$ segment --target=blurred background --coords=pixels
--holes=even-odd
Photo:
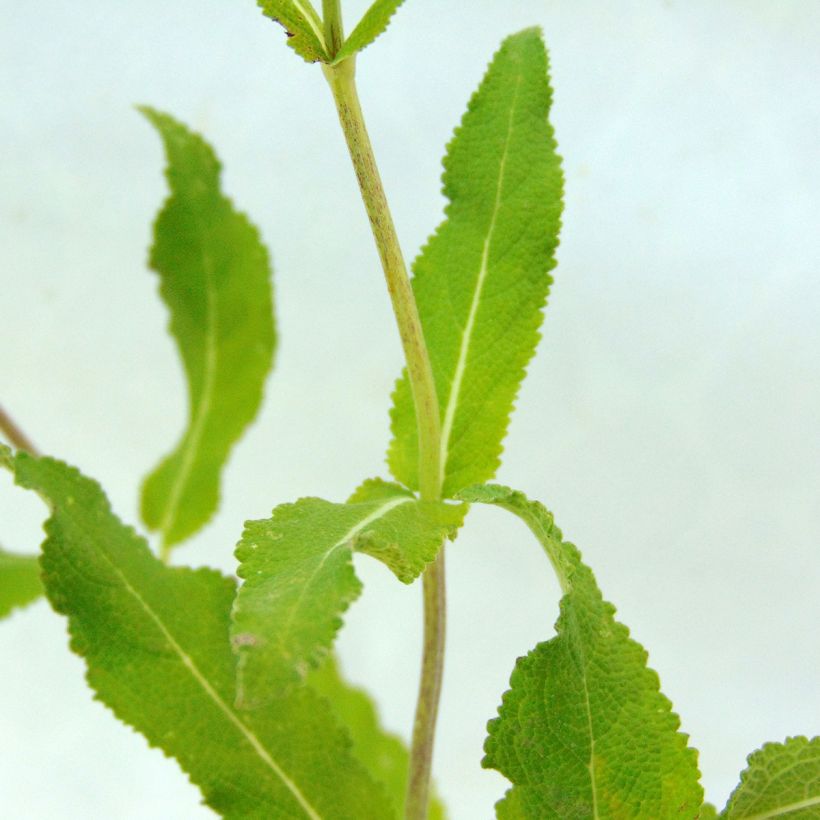
[[[388,32],[358,59],[361,97],[405,252],[410,259],[441,218],[440,161],[444,146],[502,36],[532,24],[542,25],[551,55],[556,131],[566,175],[566,206],[558,266],[539,351],[521,394],[498,478],[544,501],[596,572],[602,588],[642,644],[700,753],[706,797],[722,806],[749,752],[765,741],[820,731],[820,323],[818,134],[820,130],[820,4],[796,0],[624,0],[617,4],[594,0],[407,0]],[[273,254],[280,347],[264,410],[229,462],[220,513],[207,529],[176,553],[176,561],[234,569],[232,552],[244,519],[267,516],[274,505],[309,493],[341,501],[363,477],[385,474],[389,395],[402,358],[375,251],[322,73],[290,52],[282,30],[247,1],[195,0],[61,3],[0,1],[0,400],[42,450],[72,462],[102,482],[120,516],[136,524],[139,482],[176,440],[187,412],[183,377],[146,257],[152,219],[166,193],[159,139],[131,106],[144,102],[168,111],[204,133],[225,163],[224,188],[258,225]],[[41,601],[0,625],[0,814],[8,820],[51,818],[205,818],[211,815],[178,768],[90,698],[80,661],[66,647],[64,622]],[[485,723],[495,712],[516,657],[553,634],[559,591],[543,553],[524,528],[502,512],[476,509],[449,554],[449,647],[435,770],[453,820],[489,818],[506,781],[480,767]],[[357,564],[366,592],[349,613],[339,647],[347,674],[377,694],[385,724],[405,737],[410,733],[420,653],[420,587],[403,588],[383,567],[363,557]],[[20,552],[35,550],[45,509],[2,474],[0,478],[0,544]],[[349,31],[369,3],[344,0]]]

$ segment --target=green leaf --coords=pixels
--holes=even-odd
[[[493,60],[448,148],[444,162],[443,189],[449,201],[445,219],[415,261],[413,282],[441,406],[443,491],[446,498],[462,487],[491,478],[499,466],[503,440],[516,394],[539,338],[539,328],[555,262],[562,205],[562,173],[548,116],[552,97],[547,74],[547,56],[538,30],[530,29],[507,38]],[[415,412],[406,373],[398,382],[391,413],[393,436],[388,458],[393,475],[408,486],[418,487],[418,447]]]
[[[41,562],[46,593],[55,609],[68,616],[72,649],[87,660],[89,684],[118,717],[179,762],[214,810],[228,818],[384,818],[393,816],[387,797],[349,753],[350,740],[335,721],[328,703],[305,686],[278,700],[273,707],[241,715],[234,708],[236,662],[228,640],[230,610],[236,583],[209,569],[168,568],[153,556],[144,540],[115,517],[99,485],[60,461],[18,454],[12,464],[18,484],[38,492],[51,508]]]
[[[38,598],[43,592],[40,577],[40,572],[37,557],[21,555],[10,553],[0,548],[0,618],[7,616],[14,608],[25,606]]]
[[[288,38],[288,45],[296,51],[307,62],[327,62],[328,58],[321,19],[309,0],[257,0],[258,5],[266,16],[281,24],[285,28]]]
[[[397,485],[372,480],[359,489],[348,504],[333,503],[317,498],[304,498],[292,504],[278,505],[270,519],[248,522],[235,554],[240,563],[238,574],[244,581],[234,605],[232,639],[239,657],[238,702],[243,708],[255,708],[299,680],[324,657],[342,623],[341,616],[362,589],[352,565],[352,550],[362,550],[383,560],[404,580],[412,580],[437,553],[445,537],[453,534],[464,515],[464,507],[417,501],[412,493]]]
[[[350,35],[345,41],[333,62],[337,63],[352,56],[372,43],[376,38],[382,34],[389,24],[393,15],[404,0],[375,0]]]
[[[307,679],[308,684],[326,698],[332,705],[335,714],[351,735],[353,743],[353,753],[369,772],[373,779],[385,785],[393,803],[396,816],[403,817],[409,766],[409,753],[403,741],[397,736],[385,731],[380,724],[376,708],[372,700],[363,689],[351,686],[342,678],[336,661],[332,655],[318,669],[311,672]],[[446,813],[440,798],[431,793],[428,820],[444,820]]]
[[[687,747],[687,736],[679,732],[679,718],[671,710],[671,704],[660,692],[657,674],[646,666],[647,653],[614,618],[615,608],[603,600],[593,575],[574,546],[564,541],[549,512],[541,505],[504,486],[472,487],[458,494],[466,501],[495,504],[520,516],[542,544],[558,576],[563,592],[555,638],[540,644],[517,663],[511,678],[511,688],[503,697],[498,717],[489,723],[483,766],[501,771],[514,785],[497,806],[498,818],[649,818],[694,817],[702,804],[696,750]]]
[[[160,275],[160,294],[170,310],[170,327],[182,357],[189,388],[189,422],[179,444],[144,482],[141,513],[147,526],[161,532],[166,549],[194,533],[212,516],[218,504],[220,475],[231,448],[255,416],[261,403],[264,383],[272,363],[275,340],[268,254],[255,228],[219,190],[220,164],[207,142],[170,117],[147,107],[140,109],[162,135],[168,159],[167,176],[172,193],[157,218],[149,265]]]
[[[739,784],[730,797],[726,807],[719,817],[729,820],[763,820],[767,818],[786,817],[790,820],[807,820],[820,817],[820,735],[810,740],[804,737],[789,738],[783,743],[768,743],[747,757],[748,767],[741,774]]]

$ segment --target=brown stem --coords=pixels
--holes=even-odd
[[[16,449],[25,451],[34,456],[39,456],[40,454],[36,447],[0,405],[0,431],[6,438]]]

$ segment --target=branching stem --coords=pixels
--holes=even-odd
[[[354,57],[333,66],[323,66],[325,75],[331,89],[378,251],[402,342],[417,416],[419,444],[419,481],[421,497],[426,500],[439,500],[441,496],[440,448],[441,434],[440,410],[429,356],[414,295],[363,117],[356,88]],[[424,639],[420,686],[414,725],[406,806],[406,820],[424,820],[427,815],[434,736],[442,678],[445,640],[445,575],[443,545],[438,559],[428,567],[423,576],[424,622]],[[339,4],[333,0],[325,0],[325,32],[333,31],[333,21],[327,18],[328,9]]]

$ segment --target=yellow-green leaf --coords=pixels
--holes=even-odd
[[[208,143],[169,116],[149,108],[141,109],[163,138],[168,159],[167,176],[172,193],[157,218],[150,263],[160,278],[160,294],[170,310],[170,326],[184,365],[189,391],[189,420],[180,442],[144,482],[141,509],[146,526],[161,533],[166,549],[195,533],[212,515],[218,506],[220,475],[232,447],[256,415],[261,403],[264,383],[272,364],[275,340],[269,258],[256,229],[219,190],[220,165]]]
[[[238,574],[244,581],[234,605],[232,639],[239,657],[238,702],[243,708],[252,708],[270,700],[301,679],[324,658],[342,624],[342,614],[359,595],[362,587],[353,569],[352,551],[366,552],[384,561],[405,581],[411,580],[436,556],[445,538],[454,535],[463,518],[465,507],[418,501],[410,492],[396,484],[370,480],[346,503],[333,503],[317,498],[303,498],[295,503],[279,505],[269,519],[248,522],[235,554],[240,562]]]
[[[328,62],[328,57],[321,19],[309,0],[257,0],[258,5],[266,16],[281,24],[286,30],[289,45],[307,62]]]
[[[790,737],[783,743],[768,743],[748,757],[748,765],[741,775],[739,784],[730,797],[726,807],[720,816],[726,820],[765,820],[782,817],[788,820],[817,820],[820,816],[820,735],[809,740],[805,737]]]
[[[507,38],[494,58],[449,146],[444,162],[444,193],[449,200],[445,219],[415,261],[413,284],[432,365],[441,412],[441,478],[445,497],[470,484],[491,479],[499,465],[502,444],[517,391],[536,346],[555,259],[562,204],[562,174],[551,127],[548,120],[552,97],[547,74],[547,55],[538,30],[530,29]],[[392,474],[409,487],[418,488],[418,445],[415,412],[406,373],[398,382],[391,414],[393,437],[388,456]]]
[[[25,606],[38,598],[42,593],[42,585],[40,579],[40,572],[37,557],[10,553],[0,548],[0,618],[7,616],[14,608]]]

